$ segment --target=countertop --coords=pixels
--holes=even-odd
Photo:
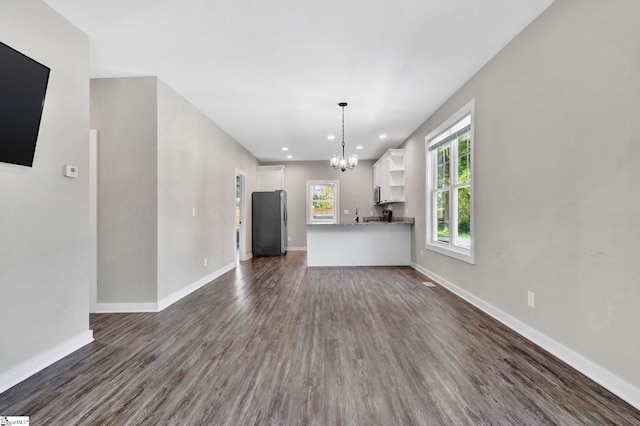
[[[391,222],[383,221],[382,218],[376,217],[363,217],[360,222],[347,222],[335,224],[336,223],[311,223],[306,226],[357,226],[394,225],[401,225],[406,224],[413,225],[416,220],[412,217],[394,217]]]

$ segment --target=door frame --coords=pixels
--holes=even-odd
[[[89,168],[88,172],[89,180],[89,207],[90,213],[89,217],[90,229],[89,270],[89,312],[94,314],[97,310],[98,296],[98,280],[97,276],[98,262],[98,227],[97,220],[98,216],[97,212],[98,206],[98,139],[99,137],[97,129],[90,129],[89,134]]]
[[[239,169],[235,169],[234,188],[234,201],[236,197],[236,186],[239,179],[240,186],[240,218],[239,241],[238,250],[239,252],[238,261],[243,261],[248,259],[249,257],[246,250],[246,220],[247,216],[246,190],[246,173]],[[236,247],[235,240],[236,236],[235,229],[235,219],[234,222],[234,248]],[[234,210],[236,204],[234,202]],[[235,210],[234,215],[235,217]]]

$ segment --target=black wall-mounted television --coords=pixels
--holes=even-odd
[[[0,43],[0,162],[9,163],[32,167],[34,158],[37,140],[48,82],[50,69],[1,42]]]

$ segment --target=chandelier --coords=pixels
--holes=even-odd
[[[351,170],[357,165],[358,161],[357,155],[353,154],[346,158],[345,157],[345,151],[344,128],[344,108],[348,105],[345,101],[338,104],[342,109],[342,156],[333,155],[330,160],[330,165],[334,168],[332,169],[340,170],[343,172],[347,169]]]

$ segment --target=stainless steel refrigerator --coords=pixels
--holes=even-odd
[[[273,256],[284,255],[287,250],[287,199],[286,192],[282,190],[267,192],[254,192],[252,195],[252,248],[253,256]]]

